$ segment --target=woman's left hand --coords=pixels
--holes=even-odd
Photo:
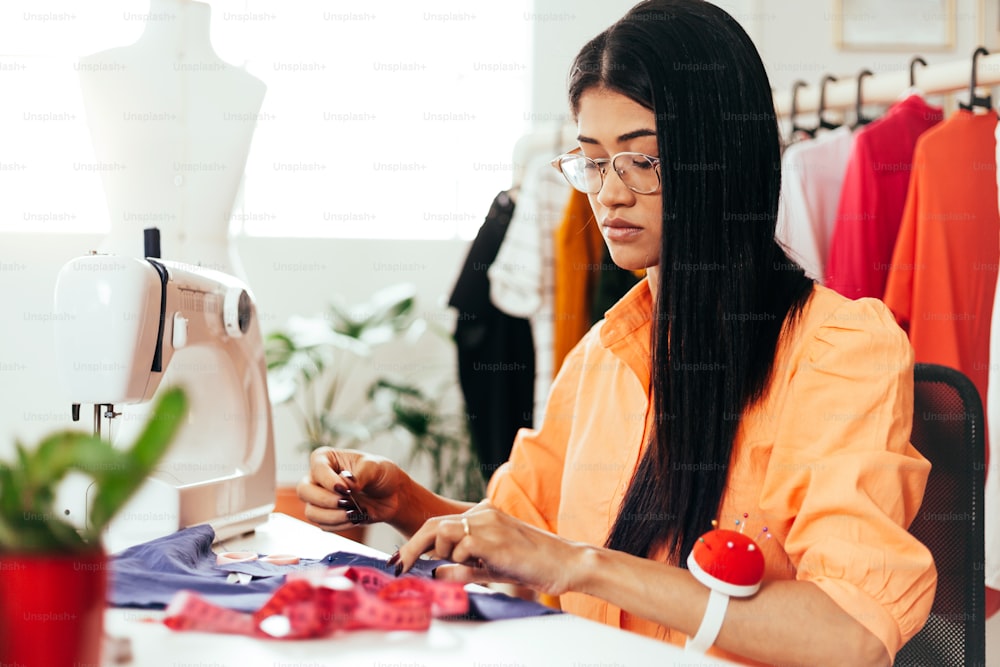
[[[462,514],[440,516],[429,519],[398,552],[398,558],[390,559],[390,564],[399,563],[403,572],[408,571],[422,554],[453,561],[457,565],[441,566],[435,572],[435,578],[468,582],[504,582],[521,584],[547,594],[557,596],[570,590],[586,545],[568,541],[549,532],[538,529],[498,510],[485,501]]]

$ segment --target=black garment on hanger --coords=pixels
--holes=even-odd
[[[448,303],[459,312],[454,337],[457,346],[459,379],[465,400],[471,438],[479,457],[484,478],[488,480],[496,468],[508,459],[517,429],[532,425],[534,382],[534,350],[530,324],[527,319],[512,317],[494,307],[490,299],[490,288],[487,271],[495,259],[513,214],[514,204],[506,191],[496,196],[485,220],[472,244]]]

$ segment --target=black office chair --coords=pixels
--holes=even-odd
[[[984,420],[982,403],[975,387],[965,375],[951,368],[932,364],[916,364],[914,375],[915,404],[911,442],[932,465],[921,507],[909,531],[928,547],[934,557],[938,575],[937,591],[927,623],[897,654],[895,666],[958,667],[985,665],[985,600],[983,502],[984,480]]]

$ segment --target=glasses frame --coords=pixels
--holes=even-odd
[[[631,191],[637,194],[654,194],[662,190],[662,177],[659,168],[661,163],[660,158],[639,152],[631,151],[620,152],[608,158],[590,158],[582,154],[582,148],[578,147],[566,153],[561,154],[553,159],[550,163],[575,190],[588,194],[596,195],[600,193],[604,186],[606,178],[606,165],[610,164],[624,185]],[[644,157],[652,163],[657,176],[657,187],[649,192],[644,192],[633,187],[624,181],[619,170],[614,165],[618,158],[626,155],[636,155]],[[601,187],[595,192],[580,189],[572,183],[562,168],[562,161],[569,156],[582,158],[595,164],[601,176]]]

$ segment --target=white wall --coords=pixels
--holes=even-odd
[[[981,16],[981,0],[956,0],[955,39],[954,48],[938,51],[908,52],[842,50],[837,47],[834,38],[838,11],[833,0],[816,0],[804,2],[795,0],[748,0],[741,3],[743,7],[733,12],[747,29],[761,53],[774,90],[790,92],[794,80],[801,79],[812,85],[818,85],[825,74],[848,78],[854,77],[864,68],[876,73],[908,72],[910,59],[915,55],[922,55],[929,65],[965,60],[971,61],[972,51],[983,42],[984,20]],[[809,118],[803,118],[804,124],[808,125]]]
[[[578,51],[586,42],[619,18],[635,3],[629,0],[609,0],[597,3],[582,3],[569,0],[535,0],[535,11],[531,18],[534,76],[531,89],[532,108],[530,112],[532,122],[544,124],[565,119],[568,113],[566,87],[572,61]]]
[[[866,67],[876,74],[907,71],[911,56],[922,55],[929,65],[969,59],[976,46],[982,44],[986,33],[981,0],[955,0],[955,41],[952,49],[912,53],[908,51],[865,51],[840,49],[835,43],[838,3],[834,0],[718,0],[714,3],[724,8],[742,24],[754,41],[766,66],[772,87],[777,91],[789,91],[794,81],[800,78],[815,86],[826,73],[849,79]],[[533,41],[537,58],[534,67],[537,76],[532,85],[533,111],[542,120],[560,119],[565,112],[565,85],[569,64],[579,47],[635,3],[621,0],[585,6],[566,0],[536,0],[537,16]]]

